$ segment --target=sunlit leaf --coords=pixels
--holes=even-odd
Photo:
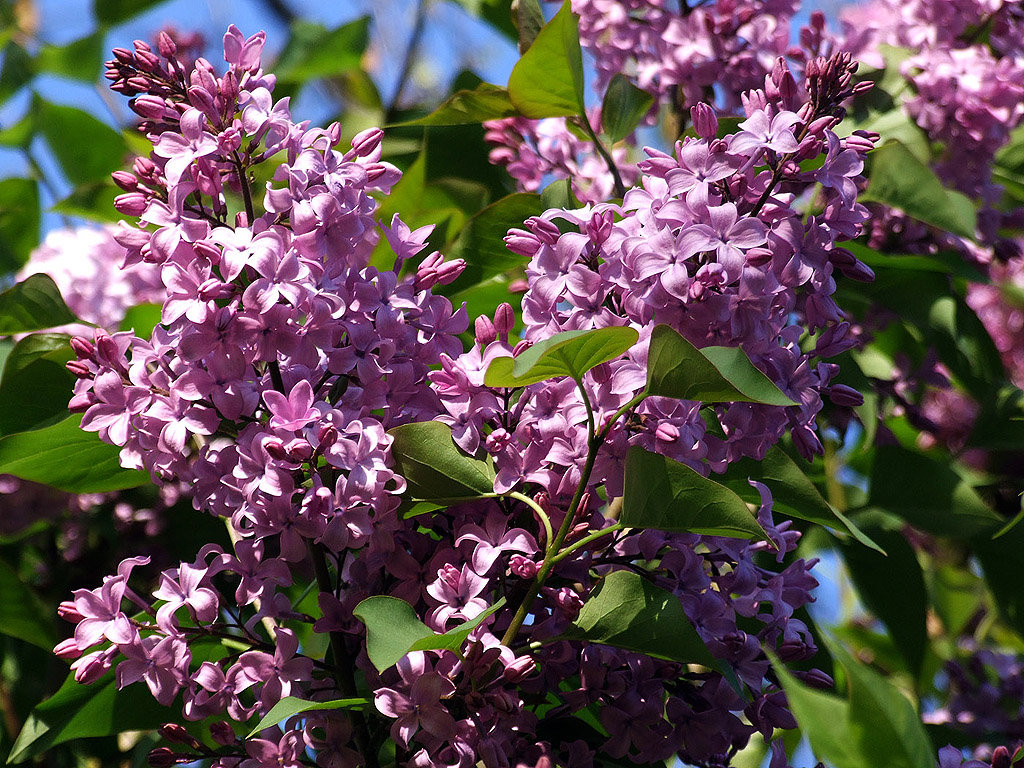
[[[583,68],[577,18],[572,14],[570,0],[565,0],[561,9],[540,31],[531,46],[513,68],[508,84],[508,90],[511,101],[522,115],[532,118],[581,115],[585,113]]]
[[[592,330],[562,332],[535,344],[515,358],[506,357],[493,360],[484,377],[485,385],[492,387],[520,387],[557,377],[568,376],[579,382],[585,373],[596,366],[619,357],[636,343],[639,335],[635,329],[625,326],[613,326]]]
[[[393,440],[391,451],[398,472],[406,479],[409,495],[418,500],[477,498],[494,493],[494,471],[490,464],[466,454],[454,443],[450,427],[440,422],[432,421],[401,425],[388,431]]]

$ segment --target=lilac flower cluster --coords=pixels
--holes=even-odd
[[[621,203],[546,213],[509,232],[508,247],[529,259],[524,341],[513,342],[511,306],[475,320],[475,345],[465,353],[456,335],[467,328],[467,314],[430,290],[459,276],[465,264],[431,253],[404,277],[403,265],[423,250],[430,229],[378,222],[376,195],[386,195],[401,174],[381,158],[379,129],[361,133],[342,151],[338,126],[322,130],[292,121],[286,100],[273,101],[274,77],[261,69],[262,34],[246,38],[232,26],[223,40],[228,71],[218,76],[209,62],[181,63],[171,38],[116,51],[107,74],[141,116],[154,153],[117,177],[119,210],[140,220],[117,231],[128,264],[154,265],[165,289],[161,324],[148,342],[121,332],[74,339],[75,409],[83,412],[83,427],[122,447],[122,463],[190,486],[195,507],[227,520],[233,548],[208,543],[193,560],[164,571],[150,592],[130,586],[148,559],[128,558],[98,588],[77,590],[60,612],[76,629],[57,649],[84,683],[114,669],[118,686],[143,682],[164,705],[181,695],[186,720],[212,720],[207,741],[171,726],[150,759],[160,767],[207,757],[219,768],[297,767],[314,754],[318,766],[374,766],[384,740],[394,740],[397,763],[415,766],[592,766],[607,757],[645,763],[679,757],[695,765],[723,765],[754,736],[796,727],[763,649],[787,661],[811,659],[816,644],[796,612],[812,600],[814,562],[793,557],[800,534],[773,516],[771,491],[760,483],[757,515],[767,542],[624,528],[614,522],[627,446],[640,445],[708,472],[743,456],[760,456],[788,430],[805,455],[820,449],[814,423],[824,395],[850,405],[858,394],[831,384],[836,368],[825,359],[851,346],[850,329],[833,299],[836,272],[867,280],[871,272],[836,243],[859,234],[866,212],[856,200],[863,157],[877,137],[862,133],[840,140],[833,131],[852,89],[852,63],[843,55],[808,62],[803,88],[780,59],[760,89],[746,93],[740,131],[720,140],[710,107],[693,108],[698,137],[679,144],[674,156],[650,150],[640,183]],[[674,595],[724,672],[572,639],[567,633],[599,580],[622,570],[638,575]],[[655,323],[669,324],[697,345],[737,345],[799,405],[786,408],[734,404],[718,408],[705,423],[699,402],[637,397],[645,382],[647,343]],[[398,511],[406,481],[394,468],[390,427],[433,420],[447,423],[464,452],[494,457],[495,497],[454,504],[442,512],[405,517]],[[588,373],[578,391],[571,380],[548,381],[517,392],[483,386],[487,366],[561,330],[630,325],[640,331],[641,345]],[[383,672],[372,665],[356,608],[367,596],[401,598],[437,634],[488,613],[459,650],[414,651]],[[230,723],[265,715],[284,696],[330,700],[366,693],[376,711],[310,711],[243,740]],[[382,230],[396,258],[391,272],[366,266]],[[263,161],[276,164],[262,201],[252,194],[251,170]],[[799,672],[807,683],[829,686],[826,674]],[[807,352],[798,343],[807,330],[815,336]],[[772,765],[786,763],[780,741]]]

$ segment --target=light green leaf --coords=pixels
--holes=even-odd
[[[768,539],[767,535],[742,498],[726,486],[703,476],[686,465],[634,446],[627,451],[623,505],[620,520],[623,526],[731,537]]]
[[[560,10],[540,31],[531,46],[513,68],[508,84],[508,90],[511,101],[522,115],[531,118],[585,115],[583,70],[577,18],[572,14],[570,0],[565,0]]]
[[[506,603],[503,598],[476,617],[442,634],[435,633],[420,621],[414,609],[402,599],[388,596],[374,596],[364,600],[356,606],[352,613],[367,626],[367,653],[375,667],[382,672],[397,664],[408,652],[416,651],[446,649],[458,653],[471,632]]]
[[[348,70],[360,67],[361,61],[369,40],[369,16],[364,16],[333,30],[328,30],[318,23],[300,20],[293,23],[290,38],[273,69],[280,83],[297,83],[338,75]]]
[[[648,362],[648,394],[710,403],[733,402],[754,402],[780,406],[790,406],[798,404],[780,390],[767,376],[753,365],[742,349],[730,347],[709,347],[698,349],[668,325],[658,325],[652,332]]]
[[[97,493],[135,487],[148,482],[149,476],[144,472],[121,468],[119,461],[119,448],[102,442],[97,435],[80,429],[81,415],[75,415],[54,425],[32,431],[13,434],[0,438],[0,472],[74,493]]]
[[[128,309],[119,326],[119,330],[124,331],[132,330],[137,338],[149,339],[156,326],[160,323],[162,308],[160,304],[149,303],[136,305]]]
[[[409,495],[416,500],[469,499],[493,495],[494,471],[490,464],[466,454],[454,443],[450,427],[440,422],[433,421],[402,425],[388,430],[393,440],[391,451],[398,471],[407,481]]]
[[[890,141],[870,154],[871,163],[869,187],[859,198],[861,202],[876,202],[891,206],[922,222],[964,237],[974,239],[977,223],[973,203],[961,193],[946,189],[932,171],[899,141]]]
[[[34,274],[0,294],[0,335],[8,335],[52,328],[78,321],[64,302],[56,285],[47,274]]]
[[[484,121],[516,116],[518,112],[510,99],[508,92],[505,88],[487,83],[480,83],[475,89],[457,91],[428,116],[398,124],[402,126],[421,125],[425,126],[438,125],[453,125],[479,123]]]
[[[113,204],[114,198],[122,192],[109,180],[103,180],[78,186],[66,197],[54,204],[50,209],[54,213],[82,218],[103,223],[114,223],[124,218],[123,214],[117,211]]]
[[[686,615],[677,596],[630,571],[614,571],[603,578],[587,599],[567,635],[572,638],[622,648],[658,658],[685,663],[697,663],[712,667],[714,660]]]
[[[620,73],[614,76],[610,82],[603,101],[601,116],[602,128],[613,143],[622,140],[633,132],[650,109],[653,103],[653,95],[635,86],[629,78]]]
[[[61,46],[45,45],[40,48],[35,59],[36,66],[39,71],[55,74],[90,83],[98,79],[104,53],[104,32],[98,29],[96,32]]]
[[[42,648],[50,652],[56,643],[53,624],[50,618],[51,612],[27,585],[23,583],[14,569],[5,562],[0,561],[0,593],[3,597],[0,601],[0,633],[14,637]]]
[[[325,701],[308,701],[296,697],[288,696],[278,701],[249,733],[247,738],[252,738],[264,729],[272,727],[298,714],[309,711],[338,710],[350,710],[364,708],[372,702],[368,699],[362,698],[350,698]]]
[[[635,329],[623,326],[614,326],[591,330],[563,332],[535,344],[515,358],[498,358],[493,361],[485,374],[485,385],[492,387],[521,387],[549,379],[568,376],[579,382],[585,373],[600,364],[619,357],[636,343],[639,335]]]
[[[69,345],[69,337],[62,334],[34,334],[21,339],[10,353],[0,379],[0,434],[9,434],[42,428],[69,417],[68,403],[73,393],[75,378],[65,367],[65,363],[76,358]]]

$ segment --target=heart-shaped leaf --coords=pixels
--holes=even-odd
[[[0,335],[9,335],[46,329],[75,322],[77,319],[64,302],[55,283],[47,274],[34,274],[0,294]]]
[[[389,433],[393,439],[391,451],[399,472],[407,481],[409,494],[415,499],[422,500],[477,498],[493,494],[495,473],[491,465],[466,454],[454,443],[450,427],[440,422],[419,422],[392,428]]]
[[[792,406],[798,404],[787,396],[762,372],[754,366],[742,349],[731,347],[709,347],[698,349],[668,325],[657,325],[652,333],[648,362],[648,394],[711,403],[736,402],[752,402],[780,406]]]
[[[726,486],[702,475],[684,464],[635,446],[627,451],[623,505],[620,520],[624,526],[740,538],[759,538],[767,540],[767,535],[742,498]]]
[[[585,373],[600,364],[619,357],[636,343],[639,334],[633,328],[616,326],[590,330],[565,331],[535,344],[514,359],[509,357],[494,359],[485,374],[485,385],[493,387],[521,387],[557,377],[568,376],[579,382]]]
[[[261,731],[271,727],[295,715],[308,711],[331,710],[349,710],[363,708],[370,703],[370,699],[356,698],[350,698],[325,701],[310,701],[291,696],[287,696],[278,701],[249,733],[247,738],[252,738]]]
[[[513,68],[508,83],[508,93],[513,104],[524,117],[534,118],[581,115],[585,114],[583,68],[577,18],[572,14],[570,0],[565,0],[560,10],[539,32],[533,42]]]

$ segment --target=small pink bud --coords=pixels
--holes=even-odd
[[[177,50],[176,44],[171,36],[164,31],[162,31],[158,34],[157,41],[157,46],[160,54],[166,58],[171,58],[176,54]]]
[[[170,768],[179,762],[180,756],[168,747],[158,747],[153,749],[148,753],[147,760],[148,764],[154,768]]]
[[[475,319],[475,337],[478,344],[483,348],[495,341],[497,336],[495,327],[491,320],[483,314]]]
[[[504,341],[508,342],[508,336],[514,327],[515,317],[512,306],[508,302],[503,302],[496,308],[494,319],[494,327],[497,334]]]
[[[313,449],[309,442],[301,438],[296,438],[288,443],[285,447],[285,451],[290,458],[295,461],[307,461],[313,454]]]
[[[772,251],[766,248],[755,247],[747,251],[745,258],[746,264],[756,267],[765,265],[771,261],[773,256]]]
[[[237,743],[237,737],[232,727],[227,723],[223,721],[216,721],[210,724],[209,729],[211,737],[215,742],[223,746],[228,746]]]
[[[513,684],[517,684],[533,674],[537,667],[536,663],[528,656],[518,657],[510,664],[505,667],[503,674],[504,679]]]
[[[360,157],[370,157],[377,153],[380,149],[384,134],[383,130],[379,128],[369,128],[357,134],[352,140],[352,148],[356,155]]]
[[[716,137],[718,129],[718,120],[712,107],[705,103],[701,102],[691,107],[690,114],[694,129],[698,136],[705,139],[712,139]]]
[[[66,369],[78,378],[83,379],[91,377],[91,371],[88,365],[78,360],[74,361],[70,361],[65,364]]]
[[[89,340],[81,336],[76,336],[71,338],[69,344],[79,359],[92,359],[95,353],[95,347]]]
[[[53,653],[60,658],[67,660],[73,660],[81,657],[81,652],[74,638],[69,638],[60,642],[53,648]]]
[[[131,192],[136,190],[138,186],[138,180],[132,173],[120,170],[112,173],[111,176],[114,182],[118,187],[127,192]]]
[[[68,404],[69,412],[76,413],[84,412],[96,402],[95,394],[89,392],[73,395]]]
[[[138,192],[130,192],[115,197],[114,204],[115,208],[118,212],[128,216],[138,217],[142,215],[146,210],[148,206],[148,198],[144,193]]]
[[[330,424],[328,424],[321,427],[318,434],[318,443],[321,451],[328,448],[337,441],[339,434],[337,428]]]
[[[437,270],[437,282],[442,285],[446,285],[455,281],[462,273],[466,266],[466,261],[460,258],[444,262]]]
[[[509,561],[509,566],[512,573],[524,579],[533,579],[539,569],[539,565],[532,560],[522,555],[514,554]]]
[[[863,395],[855,389],[846,385],[838,384],[831,386],[828,390],[828,395],[831,401],[840,406],[847,407],[857,407],[864,404],[864,400]]]
[[[1010,768],[1011,764],[1011,759],[1009,751],[1006,746],[1000,745],[993,750],[991,760],[991,768]]]

